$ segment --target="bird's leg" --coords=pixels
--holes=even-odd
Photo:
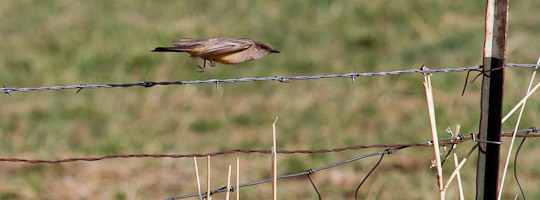
[[[197,71],[200,73],[205,72],[206,60],[207,59],[204,59],[202,68],[200,65],[197,65],[197,67],[198,67],[202,70]]]
[[[209,60],[209,64],[211,67],[215,67],[216,65],[216,61],[214,59],[210,59],[212,60]]]

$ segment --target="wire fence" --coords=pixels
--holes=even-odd
[[[314,169],[309,169],[305,171],[291,174],[284,175],[276,177],[278,179],[282,179],[303,176],[308,175],[312,175],[316,172],[324,170],[349,163],[354,161],[379,155],[381,155],[381,159],[377,163],[375,166],[366,177],[377,167],[380,162],[385,154],[391,154],[397,151],[407,148],[411,147],[428,146],[432,146],[432,141],[423,142],[411,144],[397,145],[393,146],[393,144],[385,147],[393,147],[395,148],[390,148],[383,151],[367,154],[356,157],[325,166]],[[472,134],[467,136],[461,135],[454,137],[439,139],[439,144],[443,146],[448,145],[454,144],[458,144],[472,139],[475,142],[481,142],[475,139],[476,134]],[[251,186],[260,184],[272,181],[272,179],[271,178],[253,182],[239,185],[239,188]],[[233,191],[237,189],[234,185],[229,188],[225,187],[210,191],[210,195],[223,192],[229,191]],[[168,200],[172,200],[181,199],[198,196],[200,193],[194,193],[185,195],[168,198]],[[538,131],[536,127],[531,127],[531,128],[520,130],[515,133],[532,132],[537,133]],[[515,136],[520,137],[529,138],[532,137],[540,137],[539,134],[521,134]],[[512,137],[512,132],[503,132],[503,137]],[[208,195],[207,192],[202,192],[201,195]],[[320,196],[315,186],[312,181],[313,185],[319,196]],[[365,180],[361,182],[357,189],[357,190]],[[449,154],[454,148],[448,152]]]
[[[99,157],[70,158],[54,160],[34,160],[18,158],[0,158],[0,162],[17,162],[37,164],[40,163],[46,163],[51,164],[82,161],[97,161],[109,159],[124,158],[180,158],[199,157],[216,156],[237,153],[256,153],[271,154],[271,150],[260,150],[238,149],[229,150],[205,154],[118,154]],[[347,150],[354,150],[374,148],[392,148],[415,147],[423,146],[428,147],[433,145],[432,141],[404,144],[384,144],[364,145],[360,145],[329,149],[307,150],[278,150],[277,153],[284,154],[303,154],[322,153],[339,152]],[[462,135],[455,137],[443,138],[438,140],[440,145],[445,146],[443,145],[457,144],[474,138],[472,137],[477,137],[477,134],[471,134],[469,135]],[[537,132],[535,126],[527,129],[518,130],[517,133],[532,132]],[[517,137],[540,137],[540,134],[531,134],[527,135],[523,134],[518,134]],[[511,132],[503,132],[502,136],[511,137]]]
[[[354,84],[355,77],[384,76],[417,73],[429,74],[454,72],[475,71],[481,71],[481,66],[476,66],[457,68],[433,69],[414,69],[378,72],[353,73],[341,74],[311,75],[313,76],[285,76],[263,77],[252,77],[228,79],[214,79],[202,80],[180,81],[166,81],[160,82],[146,81],[134,83],[112,84],[88,84],[88,83],[77,85],[38,87],[23,87],[21,88],[7,87],[5,83],[3,88],[0,88],[0,92],[11,95],[11,92],[47,91],[52,90],[77,89],[77,93],[83,89],[107,88],[126,87],[131,87],[138,86],[147,88],[159,85],[165,86],[172,85],[203,84],[201,83],[214,84],[218,87],[220,83],[254,82],[255,81],[277,81],[287,83],[292,80],[310,80],[334,78],[351,78]],[[508,67],[534,68],[539,66],[534,64],[522,64],[506,63],[505,66]]]
[[[384,155],[393,153],[400,150],[411,147],[428,147],[433,145],[432,141],[423,142],[404,144],[387,144],[361,145],[330,149],[308,150],[280,150],[276,153],[285,154],[295,154],[299,153],[303,154],[322,153],[339,152],[347,150],[353,150],[373,148],[388,148],[386,150],[359,156],[325,166],[296,173],[279,176],[276,179],[283,179],[307,175],[320,198],[320,194],[309,176],[315,174],[316,172],[332,168],[366,158],[381,155],[381,157],[375,166],[359,185],[357,191],[365,180],[378,165],[381,161]],[[216,156],[235,153],[258,153],[271,154],[270,150],[258,150],[237,149],[232,150],[203,154],[127,154],[111,155],[93,158],[70,158],[58,160],[32,160],[17,158],[0,158],[0,162],[12,162],[36,164],[42,163],[55,164],[68,162],[85,161],[98,161],[107,159],[122,158],[176,158],[197,157]],[[472,133],[469,135],[459,135],[455,137],[442,138],[438,140],[440,146],[459,144],[466,141],[496,143],[493,141],[484,141],[476,140],[477,134]],[[538,133],[538,129],[535,126],[530,128],[516,131],[516,136],[526,138],[535,138],[540,137],[540,134],[527,134],[530,132]],[[239,185],[239,188],[257,185],[272,181],[272,178]],[[168,200],[172,200],[181,199],[198,196],[199,192],[185,195],[168,198]],[[227,187],[223,187],[218,189],[210,191],[210,195],[227,191]],[[513,132],[507,131],[502,133],[502,137],[512,137]],[[232,185],[228,190],[233,191],[239,189]],[[201,195],[207,195],[207,191],[200,194]],[[517,134],[518,133],[527,133],[525,134]],[[453,147],[448,153],[454,149]]]
[[[407,148],[408,147],[397,147],[399,148],[387,149],[384,151],[377,152],[356,157],[349,159],[336,163],[318,168],[292,174],[284,175],[276,177],[276,179],[282,179],[295,177],[314,174],[316,172],[328,169],[334,167],[342,165],[355,161],[362,159],[367,158],[374,156],[387,154],[391,154],[394,152]],[[257,185],[260,184],[272,181],[270,177],[269,179],[266,179],[254,182],[239,185],[239,188]],[[198,196],[200,193],[195,193],[191,194],[168,198],[168,200],[172,200],[181,199]],[[210,195],[227,191],[227,187],[223,187],[216,190],[210,191]],[[228,190],[233,191],[237,189],[235,186],[231,186]],[[200,194],[202,195],[207,195],[207,191]]]
[[[7,87],[5,83],[3,88],[0,88],[0,92],[5,93],[11,96],[11,92],[45,91],[71,89],[77,89],[77,93],[83,89],[130,87],[138,86],[147,88],[159,85],[165,86],[174,85],[199,84],[216,84],[216,88],[222,83],[252,82],[257,81],[278,81],[283,83],[287,83],[294,80],[313,80],[333,78],[350,78],[354,84],[355,77],[385,76],[418,73],[427,74],[457,72],[466,72],[476,71],[482,73],[482,66],[471,66],[471,67],[437,69],[417,69],[401,70],[381,72],[374,72],[338,74],[315,75],[309,76],[295,76],[251,77],[228,79],[214,79],[185,81],[159,82],[147,81],[134,83],[112,84],[87,84],[61,86],[39,87],[25,87],[19,88]],[[292,174],[283,175],[276,178],[281,179],[308,175],[312,175],[316,172],[324,170],[366,158],[381,155],[380,159],[373,169],[379,164],[384,155],[392,153],[406,148],[423,146],[428,147],[433,145],[432,141],[403,144],[387,144],[359,145],[329,149],[307,150],[280,150],[276,153],[285,154],[303,154],[322,153],[339,152],[349,150],[353,150],[375,148],[388,148],[385,150],[360,156],[318,168]],[[59,159],[37,160],[18,158],[0,158],[1,162],[40,164],[42,163],[53,164],[82,161],[87,161],[87,162],[121,158],[178,158],[197,157],[216,156],[235,153],[258,153],[271,154],[271,150],[234,149],[230,150],[203,154],[122,154],[108,155],[100,157],[86,157]],[[454,137],[444,138],[438,140],[439,144],[443,146],[457,144],[471,140],[475,142],[496,143],[498,141],[486,141],[476,140],[477,134],[472,133],[469,135],[461,135]],[[517,131],[517,133],[528,133],[526,134],[518,134],[517,137],[531,138],[536,137],[540,137],[540,134],[527,134],[530,132],[538,133],[535,127],[528,128]],[[533,64],[522,64],[506,63],[505,67],[536,68],[540,66]],[[267,179],[240,185],[239,188],[256,185],[271,181],[273,179]],[[236,189],[233,185],[230,189],[225,187],[211,191],[209,195]],[[199,193],[185,195],[169,198],[171,200],[198,196]],[[511,137],[513,132],[503,132],[502,137]]]

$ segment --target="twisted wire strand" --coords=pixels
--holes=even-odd
[[[271,150],[258,150],[238,149],[229,150],[205,154],[124,154],[108,155],[99,157],[70,158],[55,160],[36,160],[17,158],[0,158],[0,162],[15,162],[36,164],[41,163],[55,164],[60,163],[82,161],[88,161],[86,162],[105,160],[105,159],[128,158],[176,158],[199,157],[216,156],[235,153],[258,153],[271,154]],[[385,144],[363,145],[359,145],[329,149],[307,150],[278,150],[277,153],[284,154],[301,154],[322,153],[339,152],[347,150],[354,150],[372,148],[395,148],[410,147],[423,146],[428,147],[432,145],[432,141],[426,141],[426,142],[403,144]],[[442,145],[457,144],[467,140],[470,140],[474,134],[466,135],[467,136],[461,135],[456,137],[444,138],[439,139],[439,144]],[[540,137],[540,134],[519,134],[515,137],[526,137],[530,138],[535,137]],[[534,132],[535,126],[527,129],[518,130],[517,133],[530,132]],[[507,132],[502,132],[502,136],[507,137],[511,137],[512,132],[505,131]]]
[[[200,84],[204,83],[209,84],[232,83],[240,82],[271,81],[288,82],[291,80],[311,80],[327,78],[350,78],[354,80],[355,77],[385,76],[392,75],[396,75],[414,73],[427,73],[431,74],[436,73],[461,72],[466,71],[477,70],[482,67],[478,65],[476,66],[457,68],[434,69],[424,70],[418,69],[400,70],[381,72],[350,73],[344,74],[329,74],[325,75],[299,76],[285,76],[263,77],[247,77],[243,78],[221,79],[196,80],[188,81],[167,81],[159,82],[147,81],[134,83],[112,84],[87,84],[74,85],[60,86],[38,87],[21,87],[23,88],[6,87],[0,88],[0,92],[11,95],[10,92],[48,91],[51,90],[77,89],[78,93],[82,89],[108,88],[125,87],[132,87],[136,86],[145,87],[152,87],[156,85],[160,85],[164,86],[173,85]],[[522,64],[506,63],[505,66],[510,67],[535,68],[536,64]]]
[[[478,69],[480,66],[473,66],[471,67],[461,68],[451,69],[453,68],[443,69],[420,70],[418,69],[402,70],[383,72],[373,72],[359,73],[337,74],[317,75],[309,76],[286,76],[264,77],[251,77],[227,79],[219,79],[197,80],[187,81],[155,82],[149,81],[133,83],[115,84],[89,84],[75,85],[61,86],[39,87],[28,87],[18,88],[8,87],[0,88],[0,92],[6,93],[13,92],[44,91],[51,90],[76,89],[86,89],[103,88],[126,87],[140,86],[145,87],[151,87],[157,85],[164,85],[162,86],[173,85],[200,84],[205,83],[213,84],[242,82],[265,81],[272,81],[287,82],[291,80],[305,80],[329,78],[349,78],[361,76],[367,77],[370,76],[378,76],[395,75],[409,73],[427,73],[450,72],[457,72]]]
[[[292,174],[278,176],[277,179],[282,179],[300,176],[304,176],[309,174],[327,169],[348,163],[358,160],[374,156],[385,154],[389,154],[403,149],[408,147],[399,147],[397,148],[391,149],[373,153],[367,154],[360,156],[329,165],[325,166],[319,168]],[[272,181],[271,177],[270,179],[266,179],[254,182],[239,185],[240,188],[245,187],[256,185]],[[198,192],[193,194],[191,194],[180,196],[168,198],[167,200],[174,200],[187,198],[197,196]],[[210,195],[226,191],[227,190],[226,186],[216,190],[210,191]],[[237,189],[233,186],[231,186],[232,191]],[[205,191],[202,195],[206,195]]]
[[[389,147],[394,148],[381,151],[356,157],[336,163],[298,173],[279,176],[277,179],[281,179],[307,175],[358,160],[374,156],[392,153],[408,147],[430,146],[434,143],[431,141],[424,142],[405,144],[379,145],[363,145],[340,148],[313,150],[297,150],[293,151],[281,150],[276,152],[279,153],[287,154],[298,153],[317,153],[338,152],[351,149],[374,148],[385,148]],[[219,155],[241,152],[244,153],[263,153],[270,154],[272,151],[264,150],[249,150],[238,149],[213,153],[207,154],[177,154],[173,155],[167,154],[131,154],[111,155],[94,158],[71,158],[59,160],[31,160],[15,158],[0,158],[0,162],[22,162],[35,164],[36,163],[47,163],[51,164],[56,163],[83,161],[96,161],[115,158],[149,157],[154,158],[161,158],[204,157],[208,155],[214,156]],[[467,136],[459,135],[455,137],[443,138],[438,140],[441,146],[453,144],[458,144],[478,136],[473,133]],[[243,184],[238,187],[245,187],[265,183],[270,181],[273,179],[267,179],[259,181]],[[197,196],[199,193],[185,195],[169,198],[168,200],[180,199]],[[517,134],[516,137],[528,137],[526,138],[540,137],[540,134]],[[537,132],[537,127],[532,127],[527,129],[518,130],[517,133],[528,132]],[[224,187],[210,192],[210,195],[222,192],[224,192],[228,189]],[[507,137],[511,137],[512,133],[511,131],[502,132],[502,136]],[[238,189],[233,186],[231,186],[231,190]],[[205,192],[200,195],[206,195],[206,192]]]
[[[374,156],[381,155],[380,159],[372,170],[373,171],[381,161],[383,156],[387,154],[391,154],[397,151],[410,147],[415,147],[413,146],[409,146],[403,145],[403,146],[391,149],[387,149],[383,151],[377,152],[356,157],[336,163],[328,165],[315,169],[310,169],[306,171],[286,175],[278,176],[277,179],[281,179],[301,176],[313,174],[316,172],[324,170],[345,164],[362,159]],[[476,134],[472,134],[468,136],[460,135],[455,137],[439,139],[439,141],[442,145],[457,144],[466,141],[470,140]],[[522,137],[526,138],[533,137],[540,137],[540,135],[531,136],[533,135],[528,135],[529,132],[537,132],[537,127],[531,127],[531,128],[519,130],[516,132],[519,133],[526,132],[526,134],[520,134],[515,137]],[[272,181],[272,179],[266,179],[258,181],[239,185],[240,188],[245,187],[256,185]],[[168,198],[167,200],[174,200],[187,198],[192,197],[199,195],[198,193],[190,194]],[[210,191],[210,195],[218,193],[224,192],[228,189],[225,187],[216,190]],[[415,143],[419,146],[429,146],[433,143],[430,141],[426,141],[428,142]],[[504,131],[506,132],[502,132],[502,136],[507,137],[511,137],[513,132],[509,131]],[[235,190],[239,188],[231,186],[230,190]],[[454,140],[453,142],[440,142],[442,141],[447,141],[449,140]],[[207,193],[205,192],[201,195],[206,195]]]

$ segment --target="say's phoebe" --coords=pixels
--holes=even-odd
[[[216,66],[216,62],[226,64],[235,64],[247,61],[259,59],[271,53],[281,53],[278,51],[273,49],[269,44],[247,38],[231,38],[221,37],[219,38],[214,38],[205,40],[189,38],[183,38],[178,41],[171,42],[174,47],[158,47],[153,50],[153,52],[186,52],[192,55],[190,57],[199,57],[205,60],[202,67],[198,65],[201,70],[199,72],[205,72],[206,61],[208,60],[211,67]]]

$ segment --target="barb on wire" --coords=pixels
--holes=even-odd
[[[77,95],[83,88],[84,90],[84,86],[87,86],[89,82],[87,80],[85,84],[81,84],[80,86],[81,86],[76,92]]]
[[[84,158],[70,158],[55,160],[33,160],[17,158],[0,158],[0,162],[21,162],[33,164],[42,163],[54,164],[59,163],[81,161],[98,161],[107,159],[126,158],[174,158],[199,157],[216,156],[235,153],[258,153],[271,154],[271,150],[258,150],[236,149],[224,151],[205,154],[125,154],[109,155],[100,157]],[[284,154],[296,154],[298,153],[303,154],[320,153],[339,152],[347,150],[354,150],[372,148],[389,148],[412,147],[422,146],[427,147],[432,145],[433,141],[426,141],[426,142],[403,144],[384,144],[364,145],[360,145],[330,149],[308,150],[278,150],[277,153]],[[460,135],[454,137],[446,138],[442,138],[438,140],[441,146],[460,143],[464,141],[472,139],[475,134],[466,136]],[[540,134],[531,134],[527,135],[519,134],[515,137],[540,137]],[[529,131],[534,132],[535,126],[527,129],[518,130],[517,133],[521,133]],[[502,132],[504,137],[511,137],[512,132],[506,131],[508,132]]]
[[[356,157],[336,163],[318,168],[316,169],[312,169],[311,172],[309,170],[293,174],[278,176],[277,179],[291,178],[294,177],[302,176],[331,168],[362,159],[383,154],[390,154],[390,152],[395,152],[403,149],[408,147],[400,147],[398,148],[394,148],[394,149],[377,152]],[[272,181],[271,177],[268,179],[262,180],[260,181],[243,184],[239,186],[240,188],[245,187],[256,185]],[[193,194],[184,195],[182,196],[172,197],[166,200],[171,200],[182,199],[197,196],[198,192]],[[220,192],[225,192],[227,190],[226,186],[221,188],[213,191],[210,191],[211,194],[222,193]],[[234,189],[234,186],[230,186],[233,187]]]
[[[414,73],[444,73],[453,72],[474,71],[480,69],[482,66],[476,66],[457,68],[435,69],[424,70],[418,69],[400,70],[381,72],[373,72],[357,73],[357,72],[345,74],[330,74],[322,75],[300,76],[285,76],[263,77],[254,78],[253,77],[226,79],[213,79],[203,80],[181,81],[169,81],[157,82],[147,81],[134,83],[112,84],[94,84],[74,85],[60,86],[38,87],[24,87],[20,88],[8,87],[0,88],[0,92],[5,93],[11,96],[10,92],[46,91],[53,90],[76,89],[79,91],[82,89],[108,88],[125,87],[131,87],[138,86],[147,88],[157,85],[161,85],[163,86],[172,85],[200,84],[204,83],[211,84],[216,84],[216,88],[218,88],[220,83],[252,82],[255,81],[278,81],[284,83],[290,83],[290,80],[313,80],[327,78],[352,78],[354,84],[355,77],[385,76],[392,75],[396,75]],[[522,64],[506,63],[505,67],[512,67],[533,68],[538,66],[534,64]]]
[[[6,93],[13,92],[43,91],[53,90],[74,89],[79,90],[85,88],[91,89],[98,88],[132,87],[137,86],[148,88],[157,85],[165,86],[170,85],[203,84],[201,83],[214,84],[218,87],[220,83],[250,82],[257,81],[278,81],[284,83],[288,83],[292,80],[308,80],[328,78],[351,78],[360,77],[396,75],[411,73],[428,73],[451,72],[459,72],[477,69],[480,67],[478,66],[473,66],[471,67],[438,69],[432,69],[425,71],[417,69],[401,70],[382,72],[373,72],[357,73],[339,74],[313,75],[311,76],[285,76],[263,77],[254,78],[252,77],[228,79],[219,79],[197,80],[187,81],[155,82],[142,82],[118,84],[96,84],[74,85],[61,86],[39,87],[28,87],[18,88],[8,87],[0,88],[0,92]]]
[[[316,169],[312,169],[305,171],[293,174],[283,175],[276,178],[279,179],[288,178],[307,175],[320,171],[341,165],[361,159],[378,155],[381,155],[381,157],[377,163],[364,179],[360,185],[362,184],[369,175],[380,163],[385,153],[386,154],[391,154],[397,151],[410,147],[415,147],[413,146],[403,146],[387,150],[374,153],[368,154],[353,158],[333,164],[321,167]],[[452,142],[441,143],[441,145],[448,145],[456,143],[460,143],[462,141],[468,140],[470,136],[460,135],[456,137],[439,139],[439,141],[457,140]],[[267,179],[259,181],[243,184],[239,186],[241,188],[260,184],[272,181],[271,177],[270,179]],[[185,198],[194,197],[198,195],[198,193],[191,194],[169,198],[168,200],[184,199]],[[213,194],[227,191],[226,186],[221,188],[210,192],[210,194]],[[534,132],[538,129],[532,127],[528,129],[519,130],[518,132]],[[429,146],[433,142],[429,141],[427,142],[415,143],[423,145],[416,145],[418,146]],[[518,137],[540,137],[540,135],[515,135]],[[508,137],[510,132],[504,132],[503,136]],[[231,189],[235,189],[234,185]]]
[[[12,96],[9,90],[7,89],[6,84],[7,83],[3,83],[4,88],[3,86],[2,90],[4,90],[2,92],[10,96],[11,97]]]
[[[357,77],[353,75],[351,76],[352,82],[354,85],[355,83],[355,77]],[[354,73],[355,73],[356,75],[357,71],[356,69]]]

